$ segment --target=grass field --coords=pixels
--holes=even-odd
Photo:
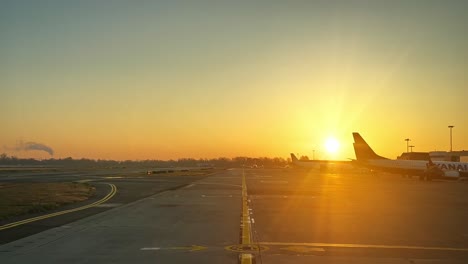
[[[60,206],[72,203],[83,201],[95,194],[95,188],[88,184],[84,183],[0,183],[0,220],[6,219],[10,217],[16,216],[29,213],[34,213],[43,212],[54,209]]]

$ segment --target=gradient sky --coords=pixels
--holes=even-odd
[[[288,157],[290,152],[311,156],[314,149],[317,158],[354,159],[351,132],[359,131],[379,154],[394,158],[406,149],[405,138],[411,138],[415,151],[449,150],[449,125],[453,125],[454,149],[468,149],[468,1],[214,1],[0,1],[0,151],[21,157],[48,158],[48,153],[36,151],[20,152],[12,150],[20,140],[42,143],[54,149],[56,157],[116,159],[167,159],[183,157],[203,158],[245,156]],[[335,137],[342,146],[336,155],[326,154],[324,143],[328,137]]]

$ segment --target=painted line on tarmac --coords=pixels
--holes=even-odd
[[[88,182],[95,181],[95,179],[83,179],[85,180],[80,180],[74,181],[77,183],[84,183]]]
[[[243,174],[242,177],[242,218],[241,222],[242,230],[242,244],[246,245],[251,244],[251,224],[248,205],[247,187],[246,184],[245,174]]]
[[[76,208],[57,212],[32,218],[27,219],[11,223],[0,226],[0,231],[18,226],[29,223],[49,218],[74,212],[90,208],[104,203],[109,200],[115,195],[117,191],[117,187],[113,184],[107,184],[111,187],[111,191],[103,198],[102,199],[91,204]]]
[[[296,246],[295,246],[286,246],[288,247],[280,248],[282,250],[292,251],[298,253],[310,253],[315,254],[320,253],[324,253],[325,251],[323,248],[317,247]]]
[[[316,243],[270,242],[262,242],[258,244],[242,244],[232,245],[224,247],[224,250],[239,253],[239,257],[240,263],[253,263],[254,259],[254,253],[260,252],[271,251],[275,252],[279,250],[289,251],[297,253],[312,255],[323,255],[326,251],[327,248],[349,248],[354,249],[358,248],[377,249],[423,250],[430,251],[452,251],[467,252],[468,248],[433,247],[413,246],[381,245],[355,244]],[[155,247],[144,247],[139,249],[142,251],[150,251],[173,250],[186,251],[190,252],[208,250],[208,249],[215,250],[220,250],[222,246],[210,246],[192,245],[190,246]]]
[[[251,224],[248,203],[248,198],[246,181],[244,169],[242,172],[242,212],[241,225],[242,233],[241,231],[242,241],[241,239],[242,245],[249,245],[252,243],[251,234]],[[253,254],[247,253],[241,253],[239,256],[240,264],[253,264]]]
[[[240,245],[232,245],[224,247],[225,250],[234,252],[238,252],[246,254],[250,254],[254,252],[266,251],[269,250],[269,247],[262,245],[252,244],[248,245],[242,244],[238,244]]]
[[[252,254],[245,253],[241,253],[240,256],[240,260],[242,264],[253,263],[254,263],[253,256]]]
[[[352,244],[330,243],[297,243],[291,242],[293,243],[283,242],[259,242],[260,245],[275,246],[295,246],[314,247],[347,248],[358,248],[381,249],[398,249],[417,250],[440,251],[455,251],[468,252],[468,248],[439,247],[421,246],[396,245],[386,245],[364,244]]]
[[[197,245],[190,245],[192,246],[187,246],[169,247],[146,247],[139,249],[142,251],[150,251],[169,250],[175,250],[192,252],[205,250],[209,248],[208,247]]]

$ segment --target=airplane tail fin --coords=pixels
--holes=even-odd
[[[361,160],[378,159],[387,159],[385,158],[380,156],[375,153],[372,149],[361,136],[359,133],[354,132],[353,135],[354,140],[354,144],[353,144],[356,157],[357,161]]]
[[[298,161],[297,157],[294,155],[296,154],[290,153],[292,161],[294,162]]]

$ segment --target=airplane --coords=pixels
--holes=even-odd
[[[353,144],[356,157],[356,164],[372,169],[377,170],[405,175],[415,175],[420,177],[420,180],[430,180],[438,178],[455,179],[459,179],[463,177],[468,177],[468,163],[464,162],[437,161],[433,161],[429,158],[428,160],[393,160],[377,155],[361,136],[359,133],[353,132],[354,144]]]
[[[298,167],[309,168],[318,169],[320,168],[320,164],[316,161],[318,160],[300,160],[292,153],[290,153],[293,165]]]
[[[330,169],[350,169],[354,167],[351,165],[351,161],[327,160],[300,160],[292,153],[290,153],[293,165],[297,167],[325,170]]]

